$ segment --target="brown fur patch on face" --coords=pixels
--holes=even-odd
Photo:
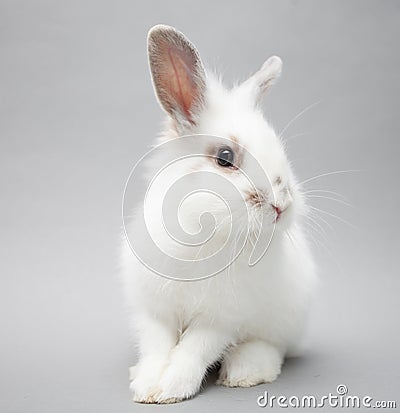
[[[246,197],[246,201],[251,205],[257,207],[261,207],[266,203],[267,199],[266,195],[262,192],[261,191],[251,190],[253,191],[248,191],[245,193]]]

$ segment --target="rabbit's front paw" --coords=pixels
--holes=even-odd
[[[159,384],[163,369],[163,364],[154,362],[145,362],[130,368],[130,389],[133,394],[133,401],[141,403],[156,403],[156,396],[160,391]]]
[[[281,371],[282,358],[278,350],[266,343],[259,341],[242,343],[228,352],[223,360],[217,383],[228,387],[249,387],[264,383],[272,382],[278,377]]]
[[[133,401],[140,403],[156,403],[155,397],[158,392],[159,394],[158,380],[150,375],[138,375],[131,381],[130,385],[130,389],[133,394]]]
[[[199,369],[194,368],[188,363],[179,364],[181,365],[170,365],[165,371],[160,382],[160,392],[157,394],[156,399],[157,403],[176,403],[192,397],[199,391],[204,373]]]

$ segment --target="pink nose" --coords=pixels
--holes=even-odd
[[[275,205],[272,205],[272,206],[274,209],[277,215],[276,220],[277,221],[282,213],[282,212],[281,208]]]

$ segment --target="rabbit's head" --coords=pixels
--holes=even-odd
[[[168,114],[168,127],[161,139],[162,143],[174,141],[175,148],[186,145],[185,136],[190,137],[189,150],[183,148],[182,153],[203,154],[189,159],[183,159],[170,167],[170,182],[164,182],[166,187],[179,177],[192,175],[192,189],[199,188],[199,193],[187,199],[185,217],[189,227],[193,217],[193,231],[202,212],[211,210],[221,226],[226,217],[227,201],[233,201],[229,207],[231,215],[235,218],[235,205],[246,204],[250,228],[257,228],[261,220],[270,227],[275,226],[277,230],[287,230],[304,206],[281,141],[264,117],[260,107],[261,99],[280,74],[282,62],[278,56],[270,57],[254,75],[229,91],[214,76],[207,75],[196,48],[183,34],[170,26],[158,25],[150,30],[148,38],[149,63],[155,91],[161,106]],[[200,191],[210,186],[211,180],[216,182],[210,191]],[[242,202],[234,203],[235,193],[241,198]],[[234,190],[229,194],[227,190],[231,185]],[[238,218],[242,214],[237,208]],[[219,200],[214,194],[221,195]]]

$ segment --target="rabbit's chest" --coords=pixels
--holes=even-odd
[[[267,282],[262,280],[254,274],[242,273],[236,273],[234,272],[229,274],[225,273],[218,275],[214,279],[204,283],[199,282],[187,283],[179,288],[175,296],[175,301],[176,310],[185,325],[195,319],[197,320],[202,319],[209,322],[234,323],[236,324],[247,323],[249,319],[253,318],[262,313],[269,312],[271,309],[272,301],[267,298],[270,292]],[[245,279],[251,277],[254,279]]]

